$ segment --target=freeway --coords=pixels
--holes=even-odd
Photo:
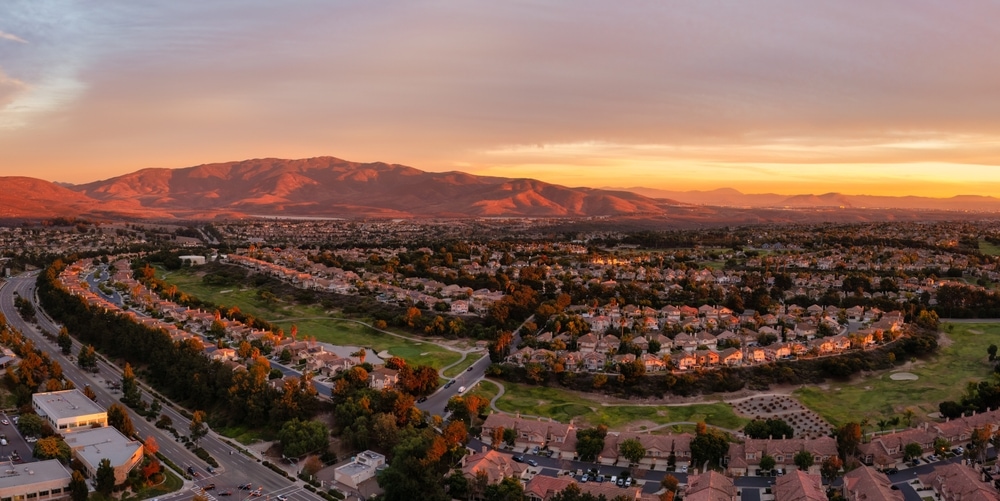
[[[129,414],[140,437],[155,437],[161,453],[183,468],[191,467],[196,474],[194,481],[185,482],[185,489],[160,499],[188,499],[201,492],[201,487],[211,483],[216,485],[216,489],[205,492],[210,501],[216,501],[214,495],[231,489],[236,501],[246,496],[247,491],[237,490],[237,486],[247,483],[260,488],[264,496],[285,495],[291,501],[318,501],[320,497],[304,489],[301,482],[293,482],[276,474],[260,464],[257,458],[233,449],[212,431],[198,443],[211,454],[221,466],[213,472],[208,472],[207,465],[165,431],[157,428],[130,409]],[[36,272],[15,277],[0,287],[0,311],[7,319],[8,323],[34,341],[35,345],[60,363],[67,378],[80,389],[89,384],[97,395],[97,402],[106,408],[117,401],[116,390],[108,389],[108,383],[121,381],[121,370],[116,366],[106,363],[99,356],[98,373],[84,372],[57,347],[54,336],[60,328],[37,304],[35,289]],[[36,301],[37,325],[30,324],[22,319],[14,305],[14,292],[24,298],[31,298]],[[170,417],[179,433],[185,434],[190,422],[169,404],[163,406],[163,414]],[[143,398],[150,402],[149,389],[144,387]],[[80,344],[74,340],[73,353],[78,353]],[[47,339],[43,333],[53,334]]]

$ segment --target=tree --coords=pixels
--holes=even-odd
[[[151,456],[155,456],[158,451],[159,447],[157,442],[154,437],[150,435],[146,439],[143,444],[144,454]]]
[[[646,454],[646,448],[636,439],[628,439],[623,441],[619,445],[619,453],[628,460],[630,464],[638,464]]]
[[[17,426],[23,435],[28,436],[40,436],[42,433],[46,422],[36,414],[30,413],[28,414],[22,414],[18,421]]]
[[[679,482],[677,478],[670,474],[666,474],[661,481],[661,486],[665,489],[670,491],[677,492],[679,486]]]
[[[903,416],[906,421],[906,426],[909,427],[912,425],[912,420],[915,415],[915,411],[914,410],[910,408],[906,408]]]
[[[189,427],[191,439],[195,444],[208,433],[208,428],[204,421],[206,416],[204,411],[198,410],[193,412]]]
[[[486,501],[522,501],[524,498],[524,491],[523,486],[519,480],[513,477],[505,477],[501,482],[487,486],[483,499]]]
[[[69,355],[72,350],[72,339],[69,334],[65,326],[61,327],[57,339],[57,344],[61,349],[63,355]]]
[[[83,394],[93,401],[96,401],[97,396],[93,389],[89,385],[85,385],[84,389],[82,390]]]
[[[84,369],[94,369],[97,365],[96,349],[91,345],[87,345],[85,346],[81,346],[77,359],[78,366]]]
[[[946,438],[940,436],[934,439],[933,445],[935,452],[939,454],[947,452],[951,446],[951,442]]]
[[[55,436],[39,439],[35,444],[33,454],[36,458],[43,459],[59,459],[65,461],[69,461],[71,455],[71,451],[68,445],[60,438]]]
[[[761,419],[754,419],[745,426],[744,432],[748,437],[756,439],[781,438],[792,438],[794,434],[794,429],[783,420],[775,418],[769,418],[765,420]]]
[[[696,434],[695,438],[691,440],[690,446],[693,464],[699,467],[706,462],[710,462],[716,464],[720,464],[723,457],[727,454],[729,446],[728,440],[725,434],[716,429],[709,429],[703,422],[699,422],[696,428]]]
[[[490,437],[491,442],[490,442],[494,449],[499,449],[501,444],[503,441],[503,435],[505,428],[501,426],[497,426],[491,430]],[[579,445],[578,450],[579,452]],[[579,438],[579,432],[578,435]]]
[[[89,494],[89,490],[85,479],[80,471],[74,469],[72,473],[71,480],[69,488],[72,501],[87,501]]]
[[[919,457],[922,453],[922,448],[919,443],[914,442],[910,442],[904,446],[904,461],[907,461],[913,458]]]
[[[120,404],[114,403],[107,409],[108,423],[109,425],[114,427],[127,437],[131,438],[135,432],[134,426],[126,408]]]
[[[134,408],[139,405],[141,398],[141,393],[138,386],[134,372],[130,364],[126,362],[122,375],[121,383],[122,387],[122,395],[121,400],[130,407]]]
[[[855,422],[847,422],[837,430],[837,436],[838,450],[842,459],[853,457],[861,441],[862,435],[860,423]]]
[[[774,457],[765,453],[761,458],[759,464],[761,471],[768,472],[773,470],[776,464],[776,461]]]
[[[515,444],[517,437],[517,433],[515,429],[506,429],[503,433],[503,440],[507,445],[512,446]]]
[[[793,459],[794,464],[802,471],[807,471],[814,463],[814,458],[812,453],[808,451],[803,450],[797,453],[796,453]]]
[[[95,490],[106,497],[110,496],[115,484],[115,473],[109,459],[105,458],[100,461],[95,477]]]
[[[576,450],[578,456],[581,461],[592,462],[596,460],[597,456],[604,449],[607,426],[602,425],[594,428],[578,429],[576,435],[577,439]]]
[[[997,354],[998,348],[996,344],[990,344],[987,351],[989,356],[988,358],[991,362],[995,360]]]
[[[821,469],[821,475],[831,483],[838,477],[840,471],[843,466],[843,461],[837,456],[831,456],[822,462]]]
[[[301,421],[297,418],[286,422],[277,433],[283,448],[283,454],[288,457],[298,457],[312,451],[325,452],[329,444],[329,431],[324,423],[317,421]]]

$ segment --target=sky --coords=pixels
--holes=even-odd
[[[149,167],[178,167],[262,157],[295,158],[333,156],[353,161],[398,163],[429,171],[461,170],[472,174],[533,178],[569,186],[658,188],[671,191],[731,187],[747,193],[917,195],[1000,194],[1000,2],[983,0],[816,2],[796,0],[714,1],[574,1],[205,0],[182,2],[174,0],[3,0],[0,4],[0,172],[74,184],[103,179]]]

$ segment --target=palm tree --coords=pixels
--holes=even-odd
[[[359,361],[358,363],[360,364],[364,364],[366,356],[366,352],[365,348],[360,348],[357,352],[351,353],[351,356],[353,356],[357,357]]]

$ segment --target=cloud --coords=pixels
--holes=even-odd
[[[28,85],[21,81],[7,76],[0,68],[0,110],[15,100],[16,96],[21,92],[28,89]]]
[[[0,30],[0,39],[3,39],[21,43],[26,44],[29,42],[13,34],[8,33]]]

